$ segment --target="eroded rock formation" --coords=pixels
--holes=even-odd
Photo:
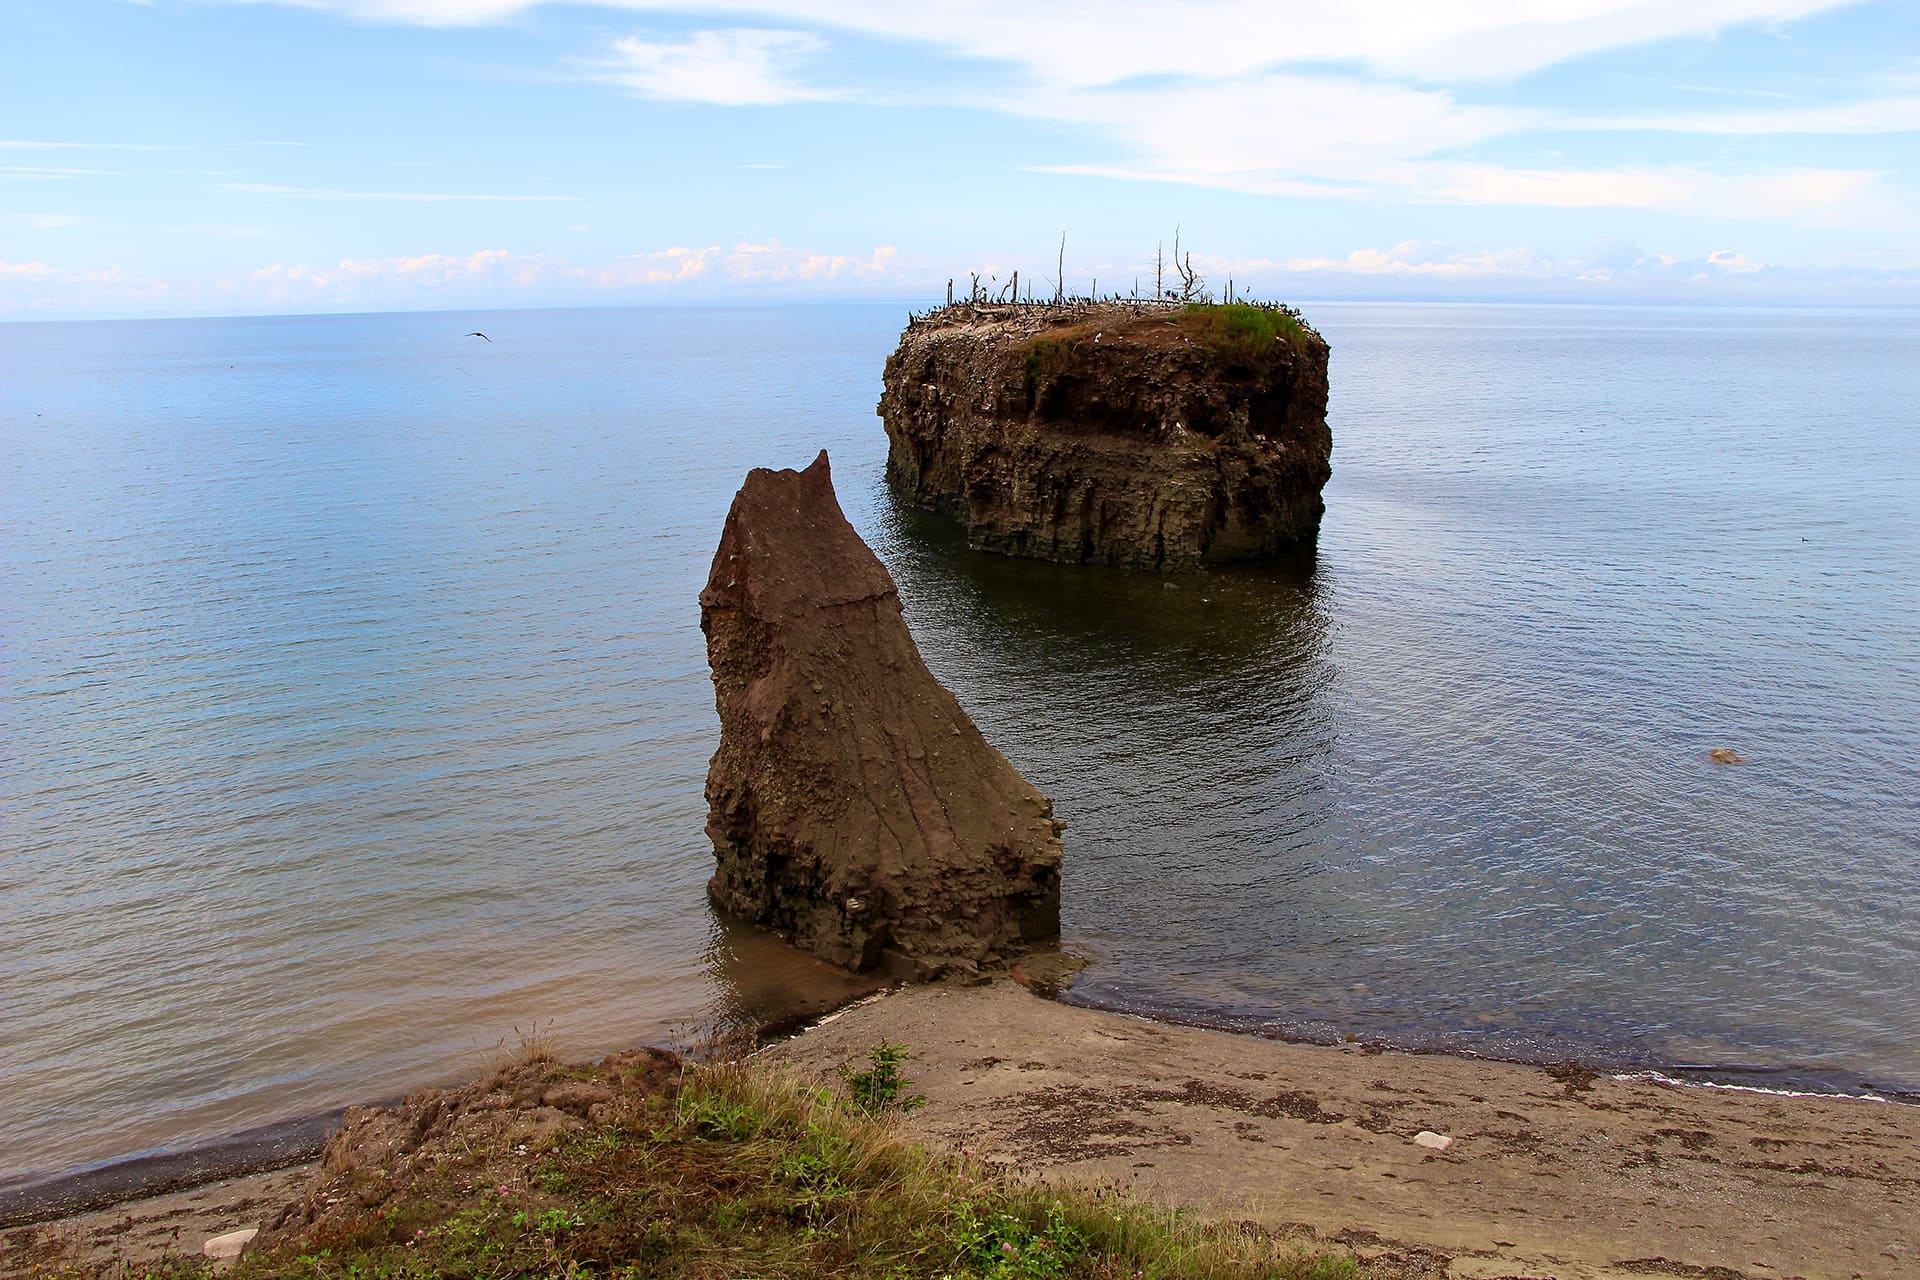
[[[888,476],[909,501],[958,516],[977,548],[1057,560],[1183,571],[1210,562],[1266,557],[1316,536],[1332,442],[1326,422],[1328,349],[1324,339],[1287,310],[1261,307],[1108,303],[1045,307],[958,303],[912,321],[885,369],[880,412],[890,441]]]
[[[1033,941],[1057,937],[1060,840],[1049,802],[986,742],[959,703],[927,670],[905,623],[895,583],[838,507],[824,451],[807,470],[752,470],[733,502],[700,606],[722,729],[707,781],[708,827],[718,862],[709,893],[728,912],[776,930],[834,963],[859,971],[883,966],[904,976],[926,977],[993,964]]]

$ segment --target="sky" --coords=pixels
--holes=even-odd
[[[1069,291],[1151,289],[1155,255],[1179,245],[1208,280],[1267,297],[1920,307],[1920,4],[1912,0],[1027,0],[601,0],[7,0],[0,8],[0,320],[507,307],[941,298],[950,279],[1022,277],[1051,294],[1062,256]]]

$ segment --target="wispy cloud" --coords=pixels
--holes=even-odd
[[[37,213],[0,218],[0,225],[35,230],[61,230],[88,224],[93,220],[76,215],[61,213]]]
[[[1213,277],[1232,273],[1238,280],[1298,297],[1489,296],[1606,301],[1826,301],[1840,295],[1861,302],[1912,305],[1920,300],[1920,259],[1882,267],[1814,267],[1766,262],[1730,247],[1694,257],[1642,250],[1630,244],[1602,245],[1585,254],[1551,254],[1524,245],[1492,250],[1452,250],[1440,245],[1408,241],[1385,248],[1362,247],[1341,255],[1312,255],[1281,259],[1209,260],[1198,265]]]
[[[1681,36],[1708,36],[1737,24],[1786,22],[1845,5],[1853,0],[1692,0],[1684,5],[1642,0],[1577,0],[1550,5],[1520,5],[1487,0],[1437,4],[1424,0],[1193,0],[1175,5],[1156,0],[927,0],[906,5],[862,0],[602,0],[609,7],[652,12],[758,14],[792,24],[909,41],[960,55],[1023,67],[1043,84],[1092,86],[1156,76],[1240,78],[1285,65],[1356,63],[1373,73],[1438,83],[1517,77],[1575,57]],[[501,22],[555,0],[276,0],[371,21],[453,26]]]
[[[817,100],[831,95],[799,83],[792,77],[797,64],[826,47],[824,39],[802,31],[736,28],[697,31],[681,41],[654,41],[638,35],[614,40],[609,58],[591,65],[601,77],[646,98],[735,106],[768,105]]]
[[[557,297],[586,301],[635,300],[650,296],[757,295],[835,284],[855,289],[880,284],[900,286],[905,278],[897,249],[885,245],[858,254],[799,248],[771,241],[670,247],[594,262],[578,262],[542,254],[518,254],[505,250],[341,259],[327,264],[277,262],[240,274],[171,282],[114,267],[75,269],[42,261],[0,262],[0,313],[52,315],[98,310],[206,313],[306,307],[320,309],[430,305],[510,306]]]
[[[1671,134],[1887,133],[1920,127],[1920,90],[1889,81],[1882,95],[1852,102],[1642,118],[1625,114],[1568,119],[1544,108],[1475,101],[1490,84],[1510,82],[1572,60],[1679,38],[1706,39],[1745,25],[1788,24],[1854,0],[1570,0],[1545,6],[1484,0],[1194,0],[1174,5],[1158,0],[928,0],[880,5],[868,0],[600,0],[605,8],[752,22],[670,36],[636,35],[608,40],[603,57],[578,64],[587,75],[647,99],[735,107],[840,99],[887,109],[917,105],[973,108],[1058,126],[1049,139],[1065,151],[1046,171],[1276,195],[1701,212],[1789,218],[1850,207],[1855,221],[1890,222],[1875,172],[1736,165],[1705,155],[1609,168],[1575,162],[1564,171],[1498,165],[1485,157],[1489,146],[1566,130],[1655,131]],[[508,20],[550,0],[255,0],[320,8],[367,21],[471,26]],[[951,60],[946,70],[906,89],[861,80],[855,63],[814,68],[829,36],[907,45]]]
[[[16,262],[0,261],[0,313],[55,314],[101,310],[127,311],[161,306],[176,289],[166,282],[125,272],[119,267],[76,269],[62,267],[42,261]]]
[[[1545,170],[1456,163],[1431,169],[1422,185],[1435,196],[1460,202],[1578,208],[1664,209],[1725,218],[1794,216],[1855,204],[1873,191],[1879,178],[1876,173],[1850,170],[1800,169],[1774,173],[1721,175],[1692,168],[1589,170]]]
[[[435,202],[550,203],[578,201],[578,196],[554,194],[492,194],[468,193],[356,191],[242,182],[218,184],[221,189],[252,194],[316,200]]]
[[[173,146],[153,144],[118,142],[29,140],[13,139],[0,139],[0,150],[97,150],[155,152],[180,149]]]
[[[1524,126],[1531,117],[1518,110],[1460,105],[1449,92],[1373,84],[1327,75],[1271,74],[1248,79],[1112,90],[1040,89],[998,97],[996,107],[1026,117],[1097,127],[1133,152],[1133,158],[1119,166],[1058,166],[1062,171],[1106,173],[1278,193],[1348,194],[1359,186],[1396,182],[1399,167],[1437,152],[1473,146]],[[1302,102],[1316,104],[1309,124],[1289,105]]]
[[[75,270],[44,261],[0,262],[0,311],[17,316],[73,314],[96,310],[202,313],[402,306],[512,306],[533,298],[600,301],[711,296],[817,296],[821,285],[852,295],[874,290],[934,292],[958,263],[907,262],[891,245],[853,254],[811,250],[768,241],[671,247],[591,263],[502,250],[340,260],[329,264],[276,263],[240,275],[167,282],[114,267]],[[1732,246],[1694,257],[1608,243],[1583,254],[1556,254],[1525,246],[1458,250],[1431,243],[1408,243],[1282,258],[1194,256],[1208,279],[1235,277],[1240,286],[1292,298],[1495,298],[1609,301],[1772,302],[1920,304],[1920,259],[1821,268],[1774,262]],[[1102,281],[1152,274],[1151,262],[1099,264]],[[1005,276],[1005,266],[985,263],[980,270]]]
[[[818,282],[881,279],[893,275],[898,266],[898,251],[886,245],[861,256],[792,248],[777,242],[755,243],[743,242],[726,249],[718,245],[700,249],[677,247],[659,252],[628,257],[600,273],[598,279],[603,288],[625,283],[665,283],[716,275],[732,281],[750,283]]]
[[[247,224],[203,224],[201,225],[169,226],[158,227],[154,229],[170,235],[207,236],[223,238],[262,238],[272,234],[269,228]]]
[[[773,242],[728,245],[680,246],[626,255],[602,264],[582,264],[541,254],[525,255],[498,249],[463,255],[434,253],[412,256],[344,260],[326,267],[279,263],[253,272],[246,283],[248,295],[277,304],[347,304],[371,301],[409,301],[435,295],[473,295],[477,290],[503,302],[520,293],[557,290],[626,296],[664,287],[724,288],[830,282],[868,282],[896,277],[898,251],[885,245],[860,256],[796,248]]]
[[[0,166],[0,177],[10,177],[22,180],[57,179],[80,176],[125,176],[117,171],[80,168],[32,166]]]
[[[1826,105],[1768,108],[1729,112],[1577,118],[1566,122],[1570,127],[1595,130],[1672,132],[1729,135],[1869,135],[1920,131],[1920,93],[1898,93]]]

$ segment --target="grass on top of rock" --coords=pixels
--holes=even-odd
[[[426,1280],[430,1277],[718,1280],[722,1277],[1033,1280],[1156,1278],[1353,1280],[1366,1274],[1351,1256],[1261,1232],[1210,1226],[1111,1191],[1032,1185],[997,1174],[977,1162],[929,1153],[902,1131],[898,1106],[872,1109],[779,1068],[739,1063],[636,1072],[618,1056],[595,1068],[528,1063],[463,1090],[423,1095],[367,1125],[359,1145],[336,1140],[326,1162],[332,1178],[310,1193],[299,1230],[271,1232],[225,1274],[231,1280]],[[182,1280],[210,1275],[202,1260],[187,1260],[144,1274]],[[897,1046],[884,1046],[897,1099],[908,1097]],[[54,1263],[41,1274],[83,1276],[84,1269]],[[553,1099],[573,1108],[561,1123]]]
[[[1277,306],[1240,303],[1196,303],[1185,304],[1180,321],[1181,331],[1229,358],[1254,359],[1268,351],[1276,341],[1295,347],[1305,344],[1314,333],[1293,311]]]

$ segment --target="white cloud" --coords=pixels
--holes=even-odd
[[[1418,242],[1404,242],[1389,249],[1359,248],[1341,257],[1319,256],[1297,257],[1280,261],[1262,260],[1221,264],[1215,271],[1236,270],[1241,278],[1276,269],[1291,274],[1344,275],[1367,277],[1411,277],[1454,280],[1493,277],[1549,278],[1569,272],[1569,267],[1526,247],[1475,253],[1448,253]],[[1576,274],[1583,266],[1570,268]]]
[[[1750,274],[1765,270],[1765,264],[1751,260],[1739,253],[1732,250],[1717,250],[1708,255],[1707,262],[1725,271],[1741,274]]]
[[[218,184],[221,189],[253,194],[321,200],[355,200],[368,201],[542,203],[578,201],[578,196],[547,194],[488,194],[421,192],[396,192],[341,190],[242,182]]]
[[[1598,130],[1675,132],[1732,135],[1865,135],[1920,131],[1920,94],[1903,92],[1830,105],[1644,117],[1622,116],[1587,118],[1566,122],[1572,127]]]
[[[1627,244],[1602,245],[1585,254],[1557,255],[1522,246],[1494,250],[1458,251],[1428,243],[1406,242],[1387,248],[1362,247],[1340,255],[1307,255],[1284,259],[1208,260],[1201,268],[1213,279],[1231,274],[1245,287],[1292,297],[1462,297],[1606,301],[1753,302],[1830,304],[1834,300],[1911,306],[1920,301],[1920,260],[1873,266],[1815,268],[1764,263],[1734,249],[1715,250],[1702,258],[1643,250]]]
[[[881,5],[869,0],[600,0],[600,8],[754,20],[758,25],[613,40],[588,73],[651,99],[734,106],[840,98],[877,104],[962,106],[1072,127],[1103,141],[1102,154],[1064,154],[1048,171],[1118,179],[1162,181],[1268,195],[1400,199],[1568,208],[1648,209],[1895,225],[1906,219],[1872,172],[1830,169],[1737,173],[1701,162],[1560,170],[1504,167],[1473,156],[1491,143],[1546,129],[1658,129],[1696,133],[1885,132],[1910,128],[1920,116],[1920,94],[1892,82],[1883,96],[1847,105],[1701,114],[1661,122],[1627,118],[1562,119],[1543,111],[1465,101],[1467,86],[1515,78],[1582,57],[1678,38],[1709,38],[1737,26],[1788,23],[1853,0],[1543,0],[1526,6],[1505,0],[1190,0],[931,0]],[[854,82],[824,85],[800,78],[799,66],[825,46],[821,32],[918,45],[1005,74],[930,78],[905,94]],[[500,23],[548,0],[248,0],[257,3],[296,3],[368,20],[446,25]]]
[[[440,294],[504,304],[518,294],[565,295],[643,295],[651,289],[687,287],[734,289],[748,286],[864,282],[897,278],[898,253],[885,245],[860,256],[793,248],[775,243],[672,247],[624,256],[605,264],[580,264],[540,254],[525,255],[491,249],[467,255],[430,254],[372,259],[346,259],[329,266],[278,263],[252,272],[242,291],[248,298],[277,305],[336,305],[423,300]]]
[[[271,234],[269,228],[248,224],[198,224],[194,225],[155,227],[159,231],[173,235],[212,236],[224,238],[263,238]]]
[[[830,253],[767,242],[674,247],[589,264],[501,250],[350,259],[318,266],[282,262],[236,276],[167,283],[118,269],[69,269],[42,261],[0,262],[0,312],[15,318],[96,313],[216,314],[419,306],[514,306],[530,301],[637,302],[652,298],[818,296],[823,283],[857,295],[865,286],[932,295],[947,276],[966,277],[949,263],[906,263],[892,246],[880,246],[864,253]],[[1920,304],[1920,261],[1909,258],[1817,268],[1763,262],[1734,247],[1699,256],[1644,251],[1630,244],[1608,243],[1583,254],[1554,254],[1523,246],[1462,251],[1431,243],[1408,243],[1278,259],[1193,257],[1209,280],[1235,279],[1241,291],[1289,298],[1454,298],[1706,302]],[[1151,279],[1152,264],[1104,263],[1097,269],[1101,280]],[[981,275],[1007,276],[1005,264],[986,264]]]
[[[59,267],[42,261],[22,262],[0,262],[0,313],[57,314],[134,311],[160,305],[173,290],[169,283],[132,275],[115,266],[102,269],[76,269]]]
[[[70,228],[87,224],[92,220],[75,215],[58,213],[39,213],[0,218],[0,226],[8,226],[34,230],[53,230]]]
[[[1147,76],[1244,77],[1288,64],[1357,63],[1376,73],[1438,83],[1519,76],[1582,55],[1682,36],[1709,36],[1732,25],[1789,21],[1851,2],[1846,0],[1551,0],[1522,5],[1509,0],[1340,0],[1192,0],[1174,5],[1162,0],[938,0],[890,4],[858,0],[602,0],[602,7],[653,12],[759,14],[787,22],[923,43],[957,55],[1005,62],[1024,68],[1043,84],[1094,86]],[[495,23],[540,6],[548,0],[256,0],[326,10],[366,20],[449,26]]]
[[[0,176],[26,181],[41,180],[55,180],[78,176],[124,176],[114,171],[78,168],[33,166],[0,166]]]
[[[1722,175],[1689,168],[1598,170],[1535,170],[1469,164],[1433,167],[1423,186],[1434,195],[1459,202],[1577,208],[1665,209],[1717,217],[1788,217],[1854,204],[1873,192],[1878,174],[1849,170],[1799,169],[1768,174]]]
[[[1249,190],[1291,190],[1297,182],[1343,184],[1380,182],[1388,166],[1488,140],[1525,125],[1528,115],[1508,109],[1462,106],[1447,92],[1362,83],[1339,77],[1273,74],[1250,79],[1131,90],[1041,90],[1003,97],[1000,107],[1025,116],[1097,126],[1134,149],[1137,159],[1123,169],[1171,180]]]
[[[681,283],[709,276],[745,284],[879,280],[895,276],[899,253],[891,246],[877,247],[864,257],[791,248],[776,242],[762,243],[739,243],[728,249],[717,245],[701,248],[674,247],[656,252],[628,256],[596,273],[595,284],[604,289],[629,285]]]
[[[789,78],[792,65],[827,46],[823,39],[801,31],[737,28],[697,31],[679,42],[652,41],[636,36],[614,40],[611,58],[593,65],[604,78],[644,97],[732,106],[769,105],[818,99],[829,95],[819,90],[806,88]]]
[[[150,152],[172,150],[177,148],[150,144],[110,142],[64,141],[0,139],[0,150],[106,150]]]

